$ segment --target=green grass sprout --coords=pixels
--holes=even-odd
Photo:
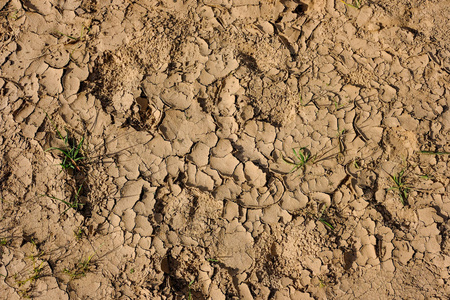
[[[188,300],[192,300],[193,299],[191,289],[192,284],[194,283],[195,279],[191,280],[188,286]]]
[[[313,162],[316,158],[316,156],[312,156],[309,150],[306,149],[306,147],[302,147],[297,150],[294,148],[292,148],[295,157],[297,161],[291,161],[287,160],[283,155],[283,160],[287,163],[293,166],[292,170],[288,173],[293,173],[300,169],[304,172],[305,167],[308,162]]]
[[[397,190],[399,194],[401,202],[404,206],[407,204],[408,192],[409,194],[410,187],[408,187],[404,181],[404,174],[405,170],[404,169],[398,173],[394,175],[389,175],[394,183],[396,185],[392,187],[387,190]]]
[[[420,154],[435,155],[450,155],[450,152],[446,152],[444,151],[440,152],[436,151],[420,151]]]
[[[38,266],[33,268],[32,273],[30,277],[24,280],[20,281],[17,282],[19,287],[24,285],[25,284],[30,281],[31,282],[36,280],[39,279],[44,268],[43,266],[44,262],[40,262],[42,263]]]
[[[307,214],[317,221],[321,222],[326,228],[334,232],[335,228],[328,220],[324,215],[326,211],[327,207],[327,206],[325,203],[319,215],[311,212],[307,212]]]
[[[23,280],[18,280],[16,281],[18,286],[21,287],[27,283],[28,282],[32,283],[38,279],[42,277],[42,273],[44,269],[44,265],[45,261],[42,261],[38,266],[36,262],[36,257],[38,257],[44,253],[41,253],[37,255],[31,255],[29,258],[32,260],[33,264],[33,268],[30,273],[31,273],[29,277]],[[14,276],[17,277],[17,274]]]
[[[89,272],[92,266],[92,259],[96,253],[94,253],[90,255],[85,259],[80,261],[76,266],[74,270],[70,270],[66,268],[64,269],[64,273],[68,274],[71,278],[72,279],[77,279],[86,276],[86,273]]]
[[[324,216],[324,214],[327,208],[327,205],[325,204],[318,218],[319,223],[320,222],[331,230],[333,231],[335,229],[333,225],[329,222],[327,220]]]
[[[76,143],[71,147],[68,136],[69,136],[68,132],[64,139],[64,142],[67,147],[67,149],[55,147],[51,147],[45,150],[46,152],[52,150],[59,150],[62,155],[63,160],[59,165],[64,169],[72,169],[76,170],[81,171],[80,167],[79,162],[85,159],[85,157],[81,155],[80,151],[83,145],[84,137],[80,141],[77,146]]]
[[[86,158],[81,154],[82,147],[84,142],[84,138],[83,136],[78,144],[75,140],[69,139],[69,133],[66,129],[66,136],[63,136],[51,118],[46,114],[48,118],[54,126],[55,130],[59,137],[59,138],[63,140],[66,148],[52,147],[45,150],[45,152],[52,150],[56,150],[59,151],[62,157],[62,161],[59,165],[61,166],[63,170],[71,169],[81,171],[79,163]]]
[[[332,225],[327,221],[323,218],[319,218],[318,220],[327,227],[333,231],[335,229],[333,225]]]
[[[80,41],[90,32],[91,28],[85,25],[83,25],[81,30],[80,35],[79,37],[72,36],[59,31],[55,31],[55,33],[68,38],[74,41],[72,43]]]
[[[80,186],[76,192],[75,192],[73,201],[68,201],[54,197],[55,196],[43,195],[40,196],[46,196],[50,198],[61,202],[67,205],[68,206],[67,208],[62,214],[66,213],[69,209],[73,208],[73,209],[77,210],[83,206],[84,204],[78,201],[79,197],[82,186]]]
[[[353,0],[352,3],[349,3],[343,0],[339,0],[343,3],[348,6],[356,9],[360,9],[362,2],[362,0]]]
[[[86,235],[86,234],[85,230],[81,227],[78,227],[78,229],[74,231],[74,235],[76,239],[77,241],[78,239],[78,241],[82,239],[82,237]]]

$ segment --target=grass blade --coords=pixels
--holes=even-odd
[[[435,155],[450,155],[450,152],[444,152],[446,151],[441,152],[431,151],[420,151],[420,154]]]
[[[328,223],[325,219],[321,218],[318,220],[327,227],[333,231],[334,230],[334,226],[332,226],[329,222]]]

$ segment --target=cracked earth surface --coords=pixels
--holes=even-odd
[[[189,0],[183,1],[119,0],[0,0],[0,133],[0,294],[9,299],[246,299],[446,299],[450,293],[450,183],[449,159],[450,117],[449,104],[450,60],[449,1],[362,1],[359,8],[332,0]],[[80,152],[82,156],[73,169],[61,171],[62,155],[49,147],[65,147],[64,136],[76,147],[84,137]]]

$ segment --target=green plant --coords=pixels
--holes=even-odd
[[[68,201],[54,197],[55,196],[43,195],[40,196],[46,196],[52,199],[57,200],[67,205],[68,207],[62,214],[66,213],[70,208],[77,210],[83,206],[84,204],[78,201],[79,197],[82,186],[80,186],[73,196],[73,201]]]
[[[56,31],[56,34],[58,34],[62,36],[64,36],[72,40],[74,44],[76,42],[77,42],[81,40],[90,32],[91,28],[87,26],[83,25],[81,31],[80,36],[78,37],[71,36],[63,33],[59,31]]]
[[[194,283],[195,279],[194,279],[190,281],[188,285],[188,300],[192,300],[193,299],[191,289],[192,284]]]
[[[78,228],[78,229],[74,231],[74,235],[77,240],[81,240],[82,237],[86,234],[83,228],[81,227]]]
[[[337,111],[345,107],[345,104],[340,103],[340,101],[333,100],[333,103],[336,111]]]
[[[0,245],[5,246],[7,245],[9,241],[8,240],[7,238],[0,238]]]
[[[339,0],[343,3],[348,6],[356,9],[360,9],[360,8],[362,4],[362,0],[352,0],[352,3],[349,3],[343,0]]]
[[[418,176],[420,177],[420,178],[424,180],[432,180],[436,178],[431,174],[423,174]]]
[[[342,137],[346,132],[346,130],[344,129],[340,130],[338,126],[338,130],[337,137]]]
[[[409,194],[410,187],[406,185],[405,181],[404,180],[404,175],[405,171],[404,169],[398,173],[394,175],[389,175],[394,183],[395,183],[395,186],[389,188],[388,191],[391,190],[397,190],[399,194],[400,198],[402,204],[405,205],[407,204],[408,192]]]
[[[44,265],[45,261],[42,261],[38,266],[36,258],[38,258],[43,255],[43,252],[41,252],[36,255],[31,255],[27,258],[29,258],[32,260],[33,264],[33,268],[29,277],[23,280],[17,280],[17,283],[19,287],[23,286],[24,285],[28,282],[32,283],[36,280],[40,278],[42,276],[42,272],[44,268]],[[17,275],[17,274],[13,275],[16,279]],[[32,244],[36,246],[34,243]]]
[[[92,265],[92,260],[93,256],[97,253],[90,254],[87,258],[80,261],[73,270],[70,270],[66,268],[64,269],[64,273],[68,274],[72,280],[80,278],[86,276],[86,273],[91,269]]]
[[[294,166],[290,172],[291,173],[292,173],[300,169],[304,170],[307,163],[312,162],[316,159],[316,156],[312,156],[309,150],[306,149],[306,147],[301,147],[296,152],[295,148],[292,148],[295,157],[297,161],[291,161],[287,160],[283,155],[283,160],[287,163]]]
[[[443,152],[435,151],[420,151],[420,154],[435,155],[450,155],[450,152],[441,151]]]
[[[46,112],[47,117],[51,122],[54,127],[57,134],[58,134],[59,138],[63,140],[66,148],[52,147],[45,150],[45,152],[52,150],[58,150],[62,156],[62,161],[59,165],[61,166],[63,170],[70,169],[81,171],[81,167],[80,167],[79,163],[86,158],[81,154],[81,152],[84,140],[83,136],[78,144],[74,138],[69,138],[69,133],[66,129],[66,136],[63,136],[51,118],[50,118]]]
[[[76,142],[74,143],[69,142],[69,135],[67,131],[67,135],[63,138],[66,148],[51,147],[44,151],[57,150],[62,154],[62,161],[59,165],[64,169],[71,169],[81,171],[80,166],[78,162],[85,159],[80,153],[84,140],[84,136],[78,144]]]
[[[19,17],[18,18],[18,13],[21,11],[17,10],[13,13],[12,14],[11,16],[10,16],[12,20],[16,21]]]
[[[31,237],[30,244],[34,246],[34,251],[28,256],[26,258],[31,260],[33,265],[31,270],[25,271],[25,273],[20,273],[20,276],[17,272],[12,276],[14,279],[18,287],[18,291],[17,292],[21,297],[26,298],[31,298],[30,294],[34,286],[36,280],[37,280],[43,276],[43,272],[45,268],[45,263],[48,261],[41,259],[44,255],[44,251],[38,251],[38,243]],[[20,280],[19,281],[19,276],[26,279]]]
[[[326,284],[324,280],[320,278],[318,278],[319,283],[319,287],[322,288],[326,287]]]
[[[79,36],[75,36],[69,35],[59,31],[55,31],[52,35],[58,38],[62,37],[67,37],[69,40],[64,44],[67,45],[71,45],[72,47],[71,52],[70,50],[69,57],[71,61],[72,61],[79,66],[79,62],[75,59],[73,55],[78,49],[82,48],[86,44],[81,42],[87,41],[86,40],[88,35],[91,30],[91,26],[87,26],[83,24],[81,31]]]
[[[31,272],[31,276],[26,279],[21,281],[17,281],[18,286],[20,287],[27,283],[28,282],[32,282],[40,278],[41,276],[41,274],[44,268],[44,261],[38,266],[34,266],[32,271]]]
[[[319,221],[323,224],[328,228],[333,231],[334,230],[334,226],[331,225],[327,220],[323,218],[319,218],[318,221]]]
[[[327,205],[325,203],[324,205],[320,213],[320,214],[313,213],[309,212],[306,213],[311,216],[316,220],[320,222],[327,228],[333,231],[335,228],[328,220],[325,215],[326,209],[327,209]]]
[[[326,212],[327,206],[325,203],[324,206],[322,210],[317,219],[320,222],[328,228],[333,231],[335,229],[333,225],[329,222],[327,220],[325,216],[324,218],[324,213]]]

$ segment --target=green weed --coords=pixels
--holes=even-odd
[[[84,136],[78,144],[73,144],[69,143],[68,132],[64,139],[64,142],[66,146],[66,149],[63,148],[53,147],[47,149],[44,151],[57,150],[62,154],[62,161],[59,165],[65,170],[70,169],[81,171],[80,166],[78,162],[86,158],[81,155],[80,151],[83,145]]]
[[[420,177],[420,178],[424,180],[433,180],[436,178],[431,174],[423,174],[418,176]]]
[[[40,195],[42,196],[46,196],[50,198],[61,202],[67,205],[68,206],[67,208],[62,214],[66,213],[69,209],[73,208],[73,209],[77,210],[82,208],[84,204],[80,202],[79,201],[79,197],[82,186],[80,186],[73,196],[73,201],[68,201],[54,197],[55,196],[45,195]]]
[[[42,273],[44,269],[44,267],[45,261],[43,261],[39,264],[37,264],[37,260],[35,260],[44,254],[45,253],[41,252],[36,255],[30,255],[28,258],[32,260],[33,264],[33,268],[30,273],[31,273],[30,276],[23,280],[16,280],[18,286],[20,287],[24,286],[28,282],[32,283],[41,277],[42,277]],[[17,274],[15,274],[14,277],[17,278]],[[26,294],[27,292],[28,291],[23,292]]]
[[[322,288],[326,287],[326,284],[324,280],[320,278],[318,278],[319,283],[319,287]]]
[[[325,215],[326,209],[327,209],[327,205],[325,203],[324,205],[320,213],[321,214],[310,213],[312,212],[308,212],[306,213],[314,218],[312,219],[314,219],[322,223],[324,226],[332,231],[336,228],[328,221],[328,220]]]
[[[334,226],[330,224],[327,220],[323,218],[319,218],[318,221],[319,221],[331,230],[333,231],[335,229]]]
[[[83,25],[79,36],[72,36],[59,31],[56,31],[54,35],[57,36],[63,36],[67,37],[70,41],[69,40],[67,44],[78,44],[78,42],[80,42],[85,41],[91,29],[91,27],[84,25]],[[74,52],[82,47],[83,43],[79,45],[74,47],[70,53],[69,56],[70,59],[77,64],[77,63],[73,56]]]
[[[441,151],[443,152],[435,151],[420,151],[420,154],[435,155],[450,155],[450,152]]]
[[[80,261],[73,270],[70,270],[66,268],[64,269],[64,273],[68,274],[72,280],[80,278],[86,276],[86,273],[89,272],[92,266],[92,260],[93,256],[97,253],[94,253],[90,255],[85,259]]]
[[[74,231],[74,235],[77,241],[78,239],[78,241],[81,240],[84,235],[86,235],[86,234],[83,228],[81,227],[78,228],[78,229]]]
[[[300,169],[304,171],[306,164],[310,162],[314,162],[316,158],[316,156],[312,156],[309,150],[306,149],[306,147],[301,147],[296,152],[296,148],[292,148],[296,161],[291,161],[287,160],[283,155],[283,160],[287,163],[294,166],[290,172],[291,173],[295,172]]]
[[[33,268],[33,270],[31,272],[31,276],[24,280],[18,281],[17,282],[18,286],[20,287],[24,285],[28,282],[32,282],[40,278],[41,276],[41,274],[44,268],[44,261],[40,263],[39,266],[34,265]],[[35,264],[35,261],[33,261],[33,264]]]
[[[345,107],[345,104],[343,104],[338,101],[334,100],[333,102],[335,109],[335,111],[337,111]]]
[[[23,275],[19,276],[26,279],[20,280],[18,279],[19,275],[17,273],[12,276],[14,279],[18,287],[18,294],[25,298],[31,298],[30,294],[32,290],[35,285],[35,281],[42,277],[43,277],[43,273],[45,266],[46,261],[40,258],[44,255],[44,251],[38,251],[38,247],[36,242],[32,237],[30,242],[34,247],[37,252],[26,257],[32,261],[33,265],[32,269],[25,272],[29,275],[21,276]]]
[[[195,279],[191,280],[188,286],[188,300],[192,300],[193,299],[191,289],[192,284],[194,283]]]
[[[84,25],[83,24],[81,31],[80,36],[76,37],[68,35],[59,31],[54,32],[59,35],[64,36],[72,40],[72,43],[74,43],[82,40],[90,32],[91,28]]]
[[[69,133],[66,129],[66,136],[63,136],[51,118],[47,115],[47,116],[55,128],[58,135],[64,142],[66,148],[52,147],[45,150],[46,152],[51,150],[55,150],[59,151],[62,157],[62,161],[59,165],[61,166],[63,170],[71,169],[81,171],[80,162],[86,158],[82,156],[81,152],[84,140],[83,136],[78,144],[75,139],[69,139]]]
[[[11,19],[15,21],[20,18],[18,15],[20,11],[18,10],[17,10],[13,13],[12,13],[10,17],[11,17]]]
[[[349,3],[343,0],[339,0],[343,3],[348,6],[356,9],[360,9],[360,8],[362,4],[362,0],[352,0],[352,3]]]
[[[324,215],[326,211],[327,207],[327,205],[325,204],[318,218],[316,219],[328,228],[333,231],[335,229],[333,225],[328,221],[327,222],[327,218]]]
[[[404,174],[405,170],[404,169],[398,173],[394,175],[389,175],[394,183],[396,185],[392,187],[387,190],[397,190],[399,194],[401,202],[404,206],[407,204],[408,192],[409,194],[410,187],[407,186],[404,180]]]

